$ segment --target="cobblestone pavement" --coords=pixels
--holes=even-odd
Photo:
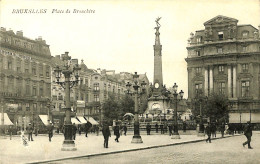
[[[176,164],[181,163],[181,164],[185,163],[200,164],[206,163],[213,164],[225,163],[230,164],[260,164],[260,132],[253,134],[251,146],[255,149],[247,149],[247,147],[243,147],[242,144],[246,139],[244,135],[233,137],[216,140],[214,140],[210,143],[202,142],[170,146],[166,147],[156,148],[145,150],[108,155],[70,160],[61,161],[56,163],[66,163],[70,164],[75,163],[79,164],[84,163],[89,163],[93,164],[98,163],[98,164],[123,163],[148,163],[152,164],[165,163],[172,163]]]

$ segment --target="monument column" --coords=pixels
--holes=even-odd
[[[204,67],[205,70],[204,75],[204,79],[205,87],[204,90],[205,88],[204,94],[205,92],[205,96],[208,96],[208,67],[206,67],[208,66]]]
[[[210,80],[209,78],[210,82],[209,84],[210,86],[210,94],[213,93],[213,66],[210,66],[209,72]]]
[[[236,82],[237,80],[236,77],[237,79],[236,74],[236,70],[237,66],[235,65],[233,65],[233,97],[236,98],[237,96],[236,91],[237,85]]]
[[[232,79],[231,75],[232,77],[231,72],[231,65],[228,65],[228,98],[231,98],[232,96],[232,85],[231,87]]]

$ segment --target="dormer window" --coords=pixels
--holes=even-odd
[[[248,31],[243,31],[242,33],[242,37],[245,38],[247,38],[249,33]]]
[[[198,56],[200,56],[200,51],[198,49],[196,52],[197,57]]]
[[[218,38],[219,40],[223,40],[224,36],[224,35],[223,31],[219,31],[221,32],[218,32]]]
[[[200,36],[198,36],[196,40],[198,42],[196,43],[201,43],[202,37]]]

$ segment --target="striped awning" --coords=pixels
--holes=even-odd
[[[85,120],[83,116],[79,116],[75,117],[83,124],[88,122],[87,121],[86,118]]]

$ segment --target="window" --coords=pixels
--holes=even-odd
[[[196,55],[199,56],[200,56],[200,51],[198,51],[200,50],[196,51]]]
[[[97,91],[99,90],[99,83],[94,83],[94,90]]]
[[[244,72],[248,72],[248,64],[242,64],[242,71]]]
[[[217,53],[223,53],[223,48],[221,47],[217,47]]]
[[[37,111],[37,104],[35,102],[33,105],[33,111]]]
[[[195,84],[195,93],[198,94],[200,90],[201,92],[202,90],[202,83],[198,83],[200,84]]]
[[[17,68],[17,72],[20,73],[21,71],[21,61],[19,60],[18,59],[16,64]]]
[[[245,38],[249,37],[248,36],[248,33],[250,32],[247,31],[243,31],[242,33],[242,37]]]
[[[29,73],[29,69],[25,69],[25,73]]]
[[[46,68],[46,77],[50,77],[49,73],[50,71],[49,72],[50,69],[48,65]]]
[[[107,90],[106,85],[106,83],[104,83],[104,90],[106,91]]]
[[[26,103],[26,111],[29,111],[30,109],[30,104],[28,103]]]
[[[41,65],[39,65],[39,75],[42,76],[43,76],[43,66]]]
[[[201,43],[201,38],[203,37],[199,36],[198,36],[196,40],[198,42],[196,43]]]
[[[221,32],[218,32],[218,38],[219,40],[223,40],[224,36],[224,35],[223,31],[219,31]]]
[[[107,99],[107,95],[108,94],[104,93],[104,99]]]
[[[115,86],[113,86],[113,93],[115,93]]]
[[[242,87],[241,96],[244,97],[249,97],[249,88],[250,84],[249,81],[242,81],[242,85],[241,89]]]
[[[36,68],[32,68],[32,74],[35,75],[36,75]]]
[[[30,84],[28,80],[26,83],[26,94],[29,95],[30,95]]]
[[[9,60],[8,63],[8,69],[11,70],[12,68],[12,61]]]
[[[219,93],[221,94],[225,94],[225,82],[220,82],[218,85]]]
[[[217,67],[219,68],[218,69],[219,73],[224,73],[224,67],[225,66],[221,65]]]
[[[242,48],[242,52],[246,52],[247,50],[247,46],[243,46]]]
[[[39,91],[39,96],[43,96],[43,88],[40,88]]]
[[[99,102],[99,95],[94,95],[94,100],[95,102]]]
[[[97,80],[98,78],[96,75],[95,79]]]
[[[202,67],[197,67],[196,70],[196,74],[201,74],[202,69],[200,68]]]
[[[38,95],[36,93],[36,87],[34,85],[33,90],[33,96],[34,96]]]

